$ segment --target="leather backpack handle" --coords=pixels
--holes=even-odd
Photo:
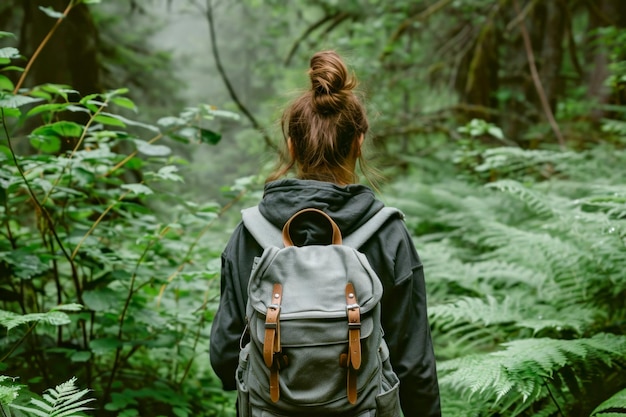
[[[332,245],[342,245],[342,239],[341,232],[339,228],[332,218],[328,214],[318,209],[312,208],[308,208],[299,211],[292,216],[285,224],[283,228],[282,233],[283,243],[285,247],[294,246],[293,242],[290,235],[290,228],[291,224],[294,219],[302,214],[307,213],[313,212],[322,215],[326,219],[327,219],[332,228]]]

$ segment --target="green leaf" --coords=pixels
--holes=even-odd
[[[186,123],[184,119],[177,117],[169,116],[167,117],[163,117],[157,120],[157,124],[164,127],[181,126],[185,125],[185,123]]]
[[[33,116],[45,112],[51,112],[49,113],[67,110],[71,107],[79,107],[77,106],[73,106],[67,103],[46,103],[34,107],[27,112],[27,116]],[[82,109],[85,110],[87,109]]]
[[[41,99],[28,96],[8,94],[4,95],[0,95],[0,107],[7,108],[17,108],[24,105],[29,104],[36,102],[41,101]]]
[[[61,141],[59,137],[55,136],[37,136],[29,138],[30,144],[36,149],[44,153],[54,153],[58,152],[61,148]]]
[[[1,113],[5,118],[8,117],[19,118],[22,114],[20,110],[16,108],[1,108],[2,112]]]
[[[124,117],[117,114],[103,112],[100,114],[114,118],[128,125],[133,126],[141,127],[152,131],[157,133],[160,132],[159,128],[155,126],[148,124],[132,120],[129,119]]]
[[[12,153],[9,147],[2,145],[0,145],[0,161],[4,160],[8,160],[12,159]]]
[[[3,75],[0,75],[0,90],[11,91],[15,88],[13,82],[7,77]]]
[[[137,111],[137,107],[133,101],[125,97],[113,97],[111,100],[112,103],[121,107],[135,111]]]
[[[58,305],[52,308],[51,307],[51,311],[74,311],[72,312],[81,311],[84,307],[80,304],[74,303],[70,303],[68,304],[64,304]]]
[[[4,67],[0,69],[0,71],[12,71],[23,72],[24,70],[24,68],[17,66],[12,65],[8,66],[4,66]]]
[[[97,339],[92,339],[89,343],[90,348],[96,355],[101,354],[105,354],[118,348],[122,346],[122,342],[115,338],[99,338]]]
[[[11,404],[13,400],[17,398],[19,394],[20,386],[16,385],[7,386],[3,385],[0,385],[0,404],[4,405],[5,404]],[[2,377],[3,380],[8,377]]]
[[[13,33],[4,31],[0,31],[0,39],[8,37],[11,37],[16,38],[16,37]]]
[[[221,139],[221,134],[219,134],[213,131],[203,128],[198,128],[200,132],[200,138],[202,142],[208,143],[213,145],[218,144]]]
[[[86,362],[91,358],[92,354],[90,351],[75,351],[70,357],[71,362]]]
[[[121,188],[129,190],[133,193],[139,195],[146,195],[153,194],[153,191],[148,187],[142,184],[136,183],[132,184],[122,184]]]
[[[135,139],[134,141],[137,147],[137,150],[143,154],[150,156],[166,156],[170,154],[172,150],[168,146],[162,145],[157,145],[151,144],[143,140]]]
[[[106,125],[108,125],[120,127],[126,127],[126,124],[117,118],[115,117],[108,116],[108,115],[99,114],[94,117],[94,121]]]
[[[74,122],[66,121],[61,121],[42,126],[33,130],[31,136],[48,136],[71,137],[80,137],[83,133],[84,127],[81,125]]]
[[[19,50],[13,47],[3,47],[5,48],[0,48],[0,58],[4,58],[11,59],[18,58],[20,57]]]
[[[48,16],[52,18],[61,19],[62,19],[66,16],[64,14],[55,10],[50,7],[39,6],[39,9],[43,12]]]
[[[615,394],[605,401],[596,407],[596,409],[592,412],[591,416],[605,417],[610,410],[616,412],[619,410],[619,415],[626,415],[626,389],[623,389]]]

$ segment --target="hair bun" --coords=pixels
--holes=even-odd
[[[309,75],[311,82],[313,103],[314,107],[319,113],[326,114],[338,112],[342,107],[346,97],[356,86],[356,80],[349,74],[346,66],[340,56],[335,51],[321,51],[312,56],[310,63]]]

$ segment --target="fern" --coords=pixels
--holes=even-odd
[[[603,417],[607,417],[612,415],[619,416],[623,417],[626,413],[626,389],[625,389],[618,392],[602,403],[595,408],[591,415],[591,417],[599,416]]]
[[[19,314],[4,310],[0,310],[0,326],[3,326],[10,330],[23,324],[35,322],[43,322],[55,326],[59,326],[71,323],[69,316],[63,311],[79,311],[83,307],[78,304],[66,304],[57,306],[45,313],[41,313]]]
[[[562,340],[544,338],[515,340],[501,345],[506,349],[486,354],[466,356],[441,363],[439,370],[443,376],[440,380],[441,385],[448,385],[456,389],[472,393],[489,393],[498,401],[511,391],[516,391],[523,396],[524,401],[537,397],[545,379],[549,380],[569,364],[574,363],[581,375],[600,365],[609,366],[615,361],[625,366],[624,359],[626,355],[626,336],[618,336],[607,334],[600,334],[588,339]]]
[[[17,398],[19,394],[20,387],[14,384],[5,385],[7,381],[13,382],[15,378],[7,377],[9,376],[0,375],[0,406],[6,405],[11,403]]]
[[[626,363],[626,309],[626,187],[622,184],[626,173],[626,154],[596,148],[580,154],[508,149],[484,151],[478,177],[500,179],[483,187],[455,181],[440,182],[432,186],[409,180],[399,184],[399,198],[391,202],[403,209],[425,267],[431,320],[446,415],[477,415],[530,416],[587,415],[605,399],[608,392],[617,392],[626,388],[623,372]]]
[[[84,405],[95,400],[91,398],[83,398],[90,391],[86,389],[81,390],[75,386],[76,378],[74,377],[68,381],[57,386],[53,389],[48,389],[43,395],[41,400],[34,398],[30,400],[30,406],[23,406],[10,403],[10,407],[38,417],[80,417],[84,416],[83,411],[92,410]]]

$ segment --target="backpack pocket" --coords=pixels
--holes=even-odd
[[[398,378],[391,366],[389,358],[389,350],[384,340],[383,340],[379,351],[382,364],[381,387],[380,393],[376,397],[376,417],[402,417],[399,396],[399,387],[400,383]]]
[[[237,400],[238,416],[243,417],[250,417],[249,389],[248,384],[248,373],[249,375],[248,365],[249,351],[250,345],[248,344],[240,350],[238,366],[236,371],[237,395]]]

